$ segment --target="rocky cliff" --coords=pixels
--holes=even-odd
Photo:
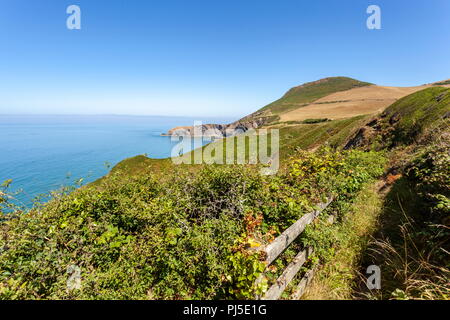
[[[269,117],[256,114],[252,114],[235,122],[228,124],[204,124],[200,126],[196,127],[192,126],[186,126],[176,127],[170,130],[164,135],[171,136],[201,136],[220,137],[224,137],[233,136],[239,134],[244,133],[249,130],[259,128],[265,124],[273,120]]]

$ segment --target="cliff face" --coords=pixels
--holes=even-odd
[[[233,136],[239,134],[244,133],[249,130],[258,128],[268,122],[268,117],[261,117],[257,118],[251,117],[246,117],[242,119],[237,121],[230,124],[205,124],[197,127],[191,126],[187,126],[177,127],[170,130],[164,135],[173,136],[196,136],[223,137]]]

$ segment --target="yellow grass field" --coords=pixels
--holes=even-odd
[[[405,96],[426,88],[432,85],[427,85],[412,87],[392,87],[372,85],[372,86],[363,87],[335,93],[322,98],[304,107],[299,108],[280,115],[280,121],[301,121],[306,119],[323,118],[328,118],[333,120],[347,118],[359,115],[376,113],[382,111],[397,100]]]

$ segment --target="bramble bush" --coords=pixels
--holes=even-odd
[[[259,255],[248,249],[271,241],[294,222],[331,194],[336,195],[339,202],[350,201],[365,182],[382,174],[385,162],[383,154],[374,152],[348,151],[338,152],[324,147],[315,153],[301,151],[291,159],[284,170],[275,176],[260,176],[259,168],[246,166],[205,166],[197,172],[184,172],[177,168],[162,181],[152,175],[125,177],[118,172],[112,174],[99,185],[83,187],[67,195],[56,196],[49,202],[24,212],[17,211],[6,214],[0,224],[0,298],[5,299],[214,299],[251,298],[267,289],[267,283],[263,283],[257,288],[253,288],[253,283],[265,267]],[[81,288],[68,289],[67,283],[72,265],[81,269]],[[7,198],[0,193],[0,205],[7,206]]]
[[[406,169],[406,177],[421,197],[429,203],[428,207],[432,209],[429,214],[435,215],[434,221],[437,218],[444,218],[449,216],[450,212],[450,157],[449,150],[450,146],[447,142],[440,145],[434,145],[424,150],[415,158],[411,162]]]
[[[449,251],[450,249],[450,233],[449,229],[450,223],[450,156],[449,151],[450,145],[448,139],[430,145],[419,152],[405,168],[405,175],[407,184],[416,194],[419,214],[415,218],[420,226],[417,231],[412,234],[411,237],[417,239],[425,249],[431,259],[435,260],[436,265],[443,265],[448,266],[450,259]]]

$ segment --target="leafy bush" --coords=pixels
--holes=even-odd
[[[417,191],[426,201],[430,203],[431,213],[442,218],[450,215],[450,155],[448,151],[450,146],[447,142],[440,145],[434,145],[428,148],[419,155],[410,163],[406,169],[406,175],[408,179]]]
[[[258,168],[239,166],[207,166],[194,174],[188,171],[176,170],[162,181],[151,175],[125,178],[116,171],[99,184],[82,188],[68,195],[57,196],[47,204],[38,206],[24,213],[17,211],[6,214],[4,220],[0,222],[0,297],[4,299],[207,299],[250,298],[266,289],[267,284],[263,283],[256,289],[252,285],[264,267],[258,255],[246,249],[268,242],[330,194],[339,194],[339,198],[350,199],[364,182],[380,174],[384,165],[383,155],[372,152],[366,153],[359,151],[335,152],[325,148],[316,153],[302,152],[292,159],[285,172],[273,177],[260,175]],[[76,268],[81,269],[81,288],[73,288],[66,286]],[[1,193],[2,206],[9,204]]]
[[[388,147],[411,144],[417,141],[424,132],[438,122],[445,120],[450,109],[450,89],[441,87],[432,87],[417,92],[400,99],[386,109],[382,116],[382,120],[380,124],[383,129],[383,135],[382,133],[380,144]]]
[[[444,81],[435,83],[433,84],[439,86],[445,85],[449,85],[450,84],[450,80],[448,80]]]
[[[450,255],[447,253],[450,248],[450,233],[449,229],[450,223],[450,156],[449,151],[450,145],[448,139],[427,147],[414,158],[405,169],[405,174],[408,185],[415,193],[417,197],[419,215],[415,218],[417,223],[420,227],[419,231],[413,233],[411,237],[417,239],[425,249],[436,265],[448,265],[450,262]]]
[[[326,118],[321,118],[317,119],[306,119],[302,121],[302,123],[307,124],[313,124],[318,123],[331,121],[330,119]]]

